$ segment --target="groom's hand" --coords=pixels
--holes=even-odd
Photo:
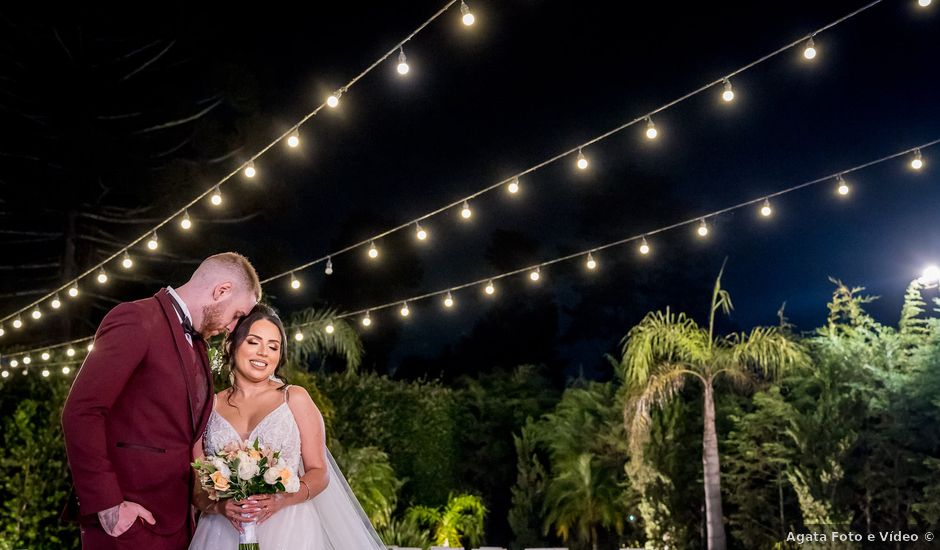
[[[99,521],[106,533],[113,537],[117,537],[126,532],[134,523],[139,517],[151,525],[155,524],[155,520],[152,514],[142,506],[136,503],[128,501],[124,501],[120,505],[98,512]]]

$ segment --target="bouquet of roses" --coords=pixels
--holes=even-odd
[[[298,491],[300,486],[299,478],[290,466],[281,461],[279,451],[263,447],[257,438],[253,443],[238,441],[234,441],[226,445],[217,453],[195,461],[192,465],[198,475],[201,486],[207,491],[210,499],[217,500],[228,498],[243,500],[253,495],[283,492],[293,493]],[[240,533],[239,550],[259,550],[254,522],[243,523],[244,533]]]

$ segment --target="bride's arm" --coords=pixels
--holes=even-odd
[[[260,500],[261,511],[257,519],[259,524],[284,507],[301,503],[314,497],[324,490],[329,482],[326,454],[324,421],[319,410],[305,389],[298,386],[288,387],[288,405],[299,428],[301,443],[301,454],[305,472],[300,478],[301,484],[299,491],[292,493],[282,493],[252,497]]]

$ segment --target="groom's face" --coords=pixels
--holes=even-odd
[[[224,332],[231,333],[240,318],[245,316],[256,305],[257,300],[251,292],[234,292],[223,299],[203,307],[203,321],[199,331],[206,339]]]

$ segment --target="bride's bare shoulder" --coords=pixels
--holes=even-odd
[[[303,386],[291,385],[286,390],[288,403],[293,412],[307,415],[320,416],[320,411],[312,399],[309,393]]]

